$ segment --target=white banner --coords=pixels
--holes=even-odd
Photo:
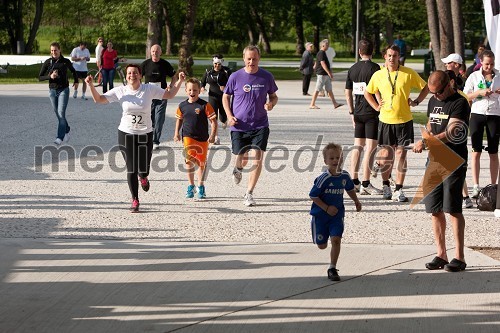
[[[488,40],[492,51],[494,52],[496,60],[495,63],[495,67],[500,70],[500,31],[499,33],[500,25],[500,0],[483,0],[483,2],[485,13],[485,21]]]

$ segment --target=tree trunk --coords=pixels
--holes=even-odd
[[[428,23],[429,30],[431,42],[432,50],[434,56],[436,69],[444,69],[444,64],[440,61],[435,61],[440,59],[440,51],[441,47],[439,35],[438,17],[437,13],[436,0],[426,0],[426,4]]]
[[[21,45],[16,45],[16,54],[24,54],[24,36],[23,15],[23,1],[21,0],[17,0],[18,4],[15,21],[15,28],[16,44],[20,44]]]
[[[193,34],[195,20],[198,2],[198,0],[186,0],[187,7],[185,21],[179,51],[179,66],[178,64],[179,71],[185,72],[187,76],[193,76],[192,67],[194,63],[191,52],[191,42]]]
[[[247,30],[249,41],[249,45],[254,45],[256,44],[255,39],[254,32],[251,25],[249,24],[247,24]]]
[[[162,2],[163,11],[163,15],[165,30],[165,36],[166,40],[165,53],[167,55],[172,55],[172,40],[171,25],[171,21],[169,15],[168,7],[166,2]]]
[[[314,25],[313,28],[313,42],[316,53],[320,50],[320,29],[318,25]]]
[[[443,58],[447,56],[451,53],[453,53],[453,23],[451,15],[451,6],[449,1],[437,1],[437,5],[439,21],[439,29],[440,51],[440,58],[437,59]],[[437,66],[438,69],[441,66]]]
[[[464,52],[464,22],[462,12],[462,0],[451,0],[451,11],[453,23],[454,50],[454,52],[460,54],[465,61]],[[462,65],[465,66],[465,63]]]
[[[295,54],[298,55],[302,55],[305,50],[304,42],[305,44],[305,42],[303,26],[303,16],[302,11],[301,0],[295,0],[293,5],[293,9],[295,20],[295,29],[297,38],[296,39],[296,50]]]
[[[156,44],[160,44],[160,37],[161,33],[160,30],[159,19],[160,9],[161,9],[159,0],[149,0],[149,8],[148,27],[147,31],[146,54],[146,59],[149,59],[151,56],[150,51],[152,46]]]
[[[26,45],[25,52],[25,54],[32,54],[33,52],[33,46],[39,26],[42,18],[44,5],[44,0],[36,0],[36,6],[34,19],[33,24],[30,28],[30,31],[28,41]]]
[[[254,6],[250,5],[250,12],[254,20],[259,31],[259,42],[261,42],[262,43],[263,53],[267,54],[271,54],[271,48],[265,25],[262,18],[257,11],[256,11]]]

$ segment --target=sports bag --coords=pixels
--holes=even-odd
[[[478,209],[482,211],[493,211],[496,209],[497,189],[497,184],[490,184],[485,187],[481,189],[477,198],[476,201]]]

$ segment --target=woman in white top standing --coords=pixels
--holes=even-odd
[[[101,37],[98,37],[97,44],[97,45],[95,49],[96,65],[99,72],[98,79],[98,85],[102,85],[102,74],[100,71],[102,67],[101,60],[101,56],[104,49],[103,45],[104,41],[105,40]]]
[[[179,72],[179,80],[168,90],[155,85],[141,84],[141,70],[139,65],[131,64],[126,67],[126,75],[127,85],[114,88],[101,95],[97,91],[92,82],[92,76],[87,76],[86,81],[90,88],[94,101],[99,104],[118,102],[122,105],[122,116],[118,130],[118,142],[127,167],[127,179],[132,198],[131,213],[139,212],[139,198],[138,193],[139,181],[144,191],[148,191],[150,186],[148,178],[153,146],[153,131],[150,106],[153,99],[171,99],[176,95],[185,77],[183,72]]]
[[[483,135],[486,127],[487,143],[487,150],[490,160],[490,175],[492,184],[496,184],[498,175],[499,164],[498,155],[498,148],[500,136],[500,81],[499,72],[494,68],[495,64],[495,56],[492,51],[486,50],[480,54],[481,65],[481,69],[471,74],[468,78],[465,84],[464,91],[472,102],[470,124],[469,123],[472,147],[472,156],[471,163],[473,180],[474,188],[473,186],[472,198],[477,198],[479,191],[480,158],[483,147]]]

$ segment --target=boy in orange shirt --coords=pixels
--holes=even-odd
[[[186,81],[185,88],[188,98],[179,104],[176,113],[177,118],[174,136],[174,141],[179,142],[181,138],[180,132],[182,127],[182,138],[185,151],[185,155],[189,185],[187,189],[186,198],[193,198],[196,191],[198,199],[206,198],[204,182],[204,174],[209,143],[214,143],[217,130],[217,123],[215,111],[209,103],[199,97],[201,86],[200,82],[196,78],[192,78]],[[194,174],[196,166],[198,166],[197,174],[198,178],[198,185],[197,192],[194,183]],[[208,126],[208,120],[211,124],[211,129],[209,135]]]

